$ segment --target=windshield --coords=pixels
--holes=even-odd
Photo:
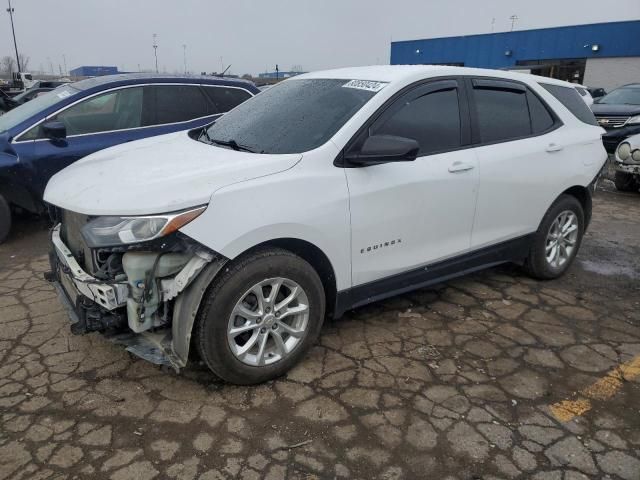
[[[235,108],[216,121],[207,131],[203,141],[207,141],[232,148],[262,153],[276,154],[299,153],[311,150],[325,143],[369,100],[386,84],[378,82],[371,82],[330,79],[297,79],[284,82],[266,90]]]
[[[640,105],[640,88],[621,88],[613,91],[601,98],[598,103],[605,104],[617,104]]]
[[[28,102],[17,107],[1,116],[0,117],[0,132],[11,129],[32,116],[54,105],[64,99],[79,92],[70,86],[64,86],[56,89],[46,95],[39,96]]]

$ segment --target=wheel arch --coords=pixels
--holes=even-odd
[[[580,185],[575,185],[571,187],[564,190],[561,195],[569,195],[574,197],[581,203],[584,213],[585,226],[584,230],[586,230],[589,225],[591,219],[592,213],[592,193],[591,189]]]
[[[297,238],[286,237],[268,240],[256,245],[241,253],[240,256],[256,250],[271,247],[281,248],[297,255],[309,263],[318,274],[323,285],[326,299],[326,311],[329,318],[333,317],[337,293],[337,284],[335,271],[328,256],[319,247],[308,241]]]

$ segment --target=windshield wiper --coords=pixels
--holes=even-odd
[[[198,138],[199,141],[201,141],[202,137],[205,137],[210,145],[212,143],[212,139],[210,137],[208,133],[208,128],[209,126],[208,125],[204,127],[199,137]]]
[[[239,151],[243,151],[251,153],[257,153],[250,148],[243,145],[239,144],[233,139],[226,141],[215,139],[211,139],[207,133],[207,137],[211,143],[232,148],[234,150]]]

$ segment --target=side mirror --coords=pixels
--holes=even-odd
[[[372,165],[391,162],[408,161],[416,160],[420,147],[417,141],[413,139],[403,137],[388,135],[374,135],[367,138],[363,144],[359,152],[347,155],[345,158],[348,162],[355,164]]]
[[[58,121],[50,121],[43,124],[42,129],[43,135],[47,138],[53,140],[58,140],[65,139],[67,135],[66,126],[62,122]]]

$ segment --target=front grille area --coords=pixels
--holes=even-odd
[[[89,216],[82,214],[73,212],[66,210],[62,210],[61,219],[61,235],[62,239],[69,249],[73,254],[75,258],[84,268],[89,274],[93,270],[90,252],[84,241],[81,233],[81,229],[89,220]]]
[[[606,116],[596,115],[596,118],[599,125],[604,128],[615,128],[622,127],[625,123],[630,117],[628,116]]]

